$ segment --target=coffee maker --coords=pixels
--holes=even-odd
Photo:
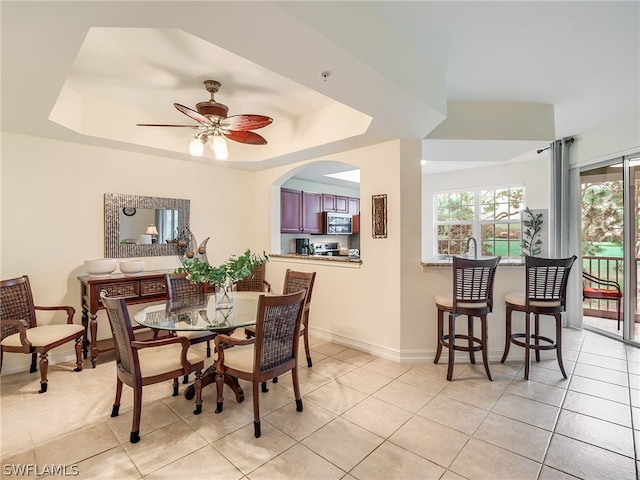
[[[307,238],[298,238],[294,240],[296,241],[296,254],[305,255],[309,255],[310,253],[309,239]]]

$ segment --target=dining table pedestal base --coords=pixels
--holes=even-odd
[[[237,378],[227,374],[224,374],[224,383],[229,386],[234,393],[237,403],[244,401],[244,393],[239,383]],[[203,372],[202,379],[202,388],[210,384],[215,384],[215,377],[217,373],[214,365],[212,365]],[[195,396],[195,387],[192,383],[185,391],[185,398],[188,400],[192,400]]]

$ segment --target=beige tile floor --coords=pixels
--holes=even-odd
[[[38,395],[39,374],[21,373],[1,376],[2,477],[15,478],[10,469],[17,465],[36,465],[42,473],[49,466],[65,465],[81,479],[431,479],[638,479],[640,447],[640,350],[587,331],[565,330],[565,364],[570,378],[564,381],[551,354],[532,368],[530,381],[522,380],[522,363],[516,359],[503,364],[492,362],[493,383],[485,378],[482,365],[456,364],[454,382],[445,381],[446,365],[396,363],[313,338],[312,344],[313,368],[300,367],[304,412],[296,413],[290,375],[284,376],[265,393],[261,393],[262,438],[253,438],[252,393],[244,382],[246,400],[239,405],[227,391],[223,414],[215,415],[215,387],[205,388],[203,414],[193,416],[193,403],[182,396],[172,397],[170,383],[144,387],[140,444],[129,444],[132,395],[126,386],[119,418],[110,418],[115,385],[113,356],[102,354],[97,368],[74,373],[72,363],[51,366],[49,392]],[[25,478],[37,478],[33,471]]]

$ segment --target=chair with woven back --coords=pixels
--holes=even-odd
[[[204,303],[206,298],[205,284],[192,282],[186,278],[186,274],[170,273],[166,275],[166,280],[170,309],[177,309],[198,303]],[[217,333],[193,331],[176,331],[176,335],[180,337],[187,337],[192,345],[200,343],[206,342],[206,353],[207,357],[211,357],[211,342],[215,337]],[[187,374],[182,383],[188,383],[188,375]]]
[[[140,439],[140,423],[142,404],[142,387],[173,379],[173,395],[178,396],[178,377],[195,371],[195,407],[194,414],[200,414],[202,410],[202,371],[204,367],[204,353],[190,348],[191,344],[187,338],[174,336],[145,341],[136,341],[125,299],[121,297],[108,297],[106,292],[102,292],[101,299],[108,316],[115,346],[116,368],[117,375],[116,394],[111,416],[116,418],[119,414],[123,383],[133,388],[134,400],[133,418],[130,439],[131,443],[137,443]]]
[[[303,272],[286,269],[283,288],[283,294],[287,294],[306,289],[307,294],[300,333],[303,336],[307,363],[307,367],[312,367],[312,360],[310,354],[308,331],[310,306],[316,274],[316,272]],[[248,337],[254,336],[255,326],[245,327],[245,332]],[[277,377],[274,381],[276,383]]]
[[[271,292],[271,284],[265,279],[266,273],[266,264],[263,263],[254,268],[250,276],[236,282],[235,282],[233,287],[235,291],[264,292]]]
[[[247,339],[238,338],[223,334],[217,336],[215,342],[217,357],[215,364],[216,369],[217,403],[216,414],[223,411],[223,390],[226,377],[230,376],[236,383],[238,378],[252,382],[254,421],[254,434],[257,439],[261,434],[258,385],[291,370],[297,412],[303,411],[297,371],[301,322],[303,317],[306,291],[299,291],[295,293],[280,295],[260,295],[258,305],[256,321],[255,336]]]
[[[75,372],[82,371],[82,342],[85,329],[82,325],[74,324],[73,319],[75,309],[70,306],[35,306],[28,276],[0,281],[0,319],[1,331],[0,354],[0,371],[4,353],[16,353],[31,354],[30,373],[37,371],[36,362],[37,354],[40,354],[39,364],[41,380],[39,393],[46,393],[48,385],[48,351],[69,342],[75,342],[76,364]],[[38,325],[36,317],[36,311],[64,311],[66,315],[66,323],[58,324]]]

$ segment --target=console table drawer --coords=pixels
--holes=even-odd
[[[85,328],[84,355],[86,359],[88,352],[87,348],[90,344],[92,368],[95,368],[99,353],[113,350],[112,342],[108,339],[100,340],[100,348],[97,339],[97,311],[104,308],[99,294],[104,291],[111,297],[123,297],[127,305],[135,305],[156,302],[161,302],[167,300],[166,274],[169,271],[147,271],[133,277],[122,274],[114,274],[103,277],[93,277],[86,275],[77,277],[81,284],[82,322]]]
[[[108,296],[119,296],[127,298],[131,298],[139,296],[139,281],[129,282],[116,283],[108,284],[101,286],[100,291],[105,290]]]
[[[164,279],[151,279],[147,280],[141,280],[140,285],[140,296],[145,296],[154,295],[165,294],[166,290],[166,283]]]

